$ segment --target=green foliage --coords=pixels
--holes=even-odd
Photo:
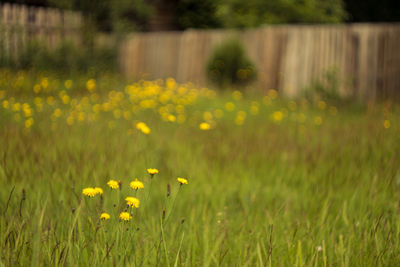
[[[47,46],[37,41],[30,41],[17,58],[7,58],[5,57],[0,60],[0,67],[26,70],[33,69],[38,71],[47,70],[47,71],[68,73],[81,72],[85,73],[89,72],[96,73],[112,71],[116,71],[117,66],[116,57],[116,51],[110,47],[101,47],[90,49],[84,46],[78,46],[66,41],[61,43],[53,50],[49,50]]]
[[[237,86],[247,84],[256,78],[256,69],[254,65],[248,57],[242,43],[236,39],[228,39],[216,47],[207,64],[207,76],[211,82],[221,88],[229,86]]]
[[[50,0],[49,2],[55,7],[80,11],[84,16],[84,20],[85,24],[93,25],[95,31],[114,32],[125,32],[135,30],[144,30],[153,10],[151,5],[146,0],[107,0],[103,1],[81,0],[77,1],[71,0]]]
[[[217,15],[223,23],[224,27],[232,27],[236,28],[255,27],[265,24],[278,23],[337,23],[343,21],[346,17],[342,0],[324,1],[326,0],[275,0],[271,1],[257,0],[250,0],[246,1],[236,0],[221,0],[218,10]]]
[[[66,0],[49,0],[53,5],[57,7],[82,11],[86,23],[95,25],[97,30],[106,31],[123,32],[141,30],[145,30],[151,17],[155,14],[154,10],[162,1],[171,6],[172,14],[165,14],[174,16],[175,25],[181,29],[194,28],[237,28],[256,27],[264,24],[279,23],[336,23],[344,21],[347,17],[342,0],[334,0],[330,1],[322,0],[249,0],[245,1],[239,0],[206,0],[202,1],[192,0],[178,0],[169,2],[162,0],[148,2],[144,0],[114,0],[98,1],[84,0],[80,1]]]
[[[176,7],[175,17],[178,25],[181,29],[194,28],[217,28],[221,26],[221,23],[219,19],[216,15],[217,10],[218,6],[218,1],[210,0],[196,1],[198,0],[181,0],[177,2]]]
[[[132,31],[145,30],[149,20],[153,12],[153,8],[147,1],[143,0],[114,0],[111,5],[111,9],[112,27],[114,31],[118,33],[122,33]]]
[[[378,1],[374,0],[344,0],[347,12],[349,12],[348,21],[353,22],[399,22],[400,18],[400,1],[386,0],[382,0]]]
[[[327,70],[324,74],[322,79],[316,80],[309,86],[304,90],[304,95],[308,100],[317,99],[327,99],[333,101],[341,101],[342,99],[339,93],[340,79],[337,68],[334,67]]]

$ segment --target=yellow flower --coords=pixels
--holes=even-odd
[[[202,130],[209,130],[211,128],[209,123],[203,122],[199,125],[199,128]]]
[[[390,127],[390,121],[388,120],[384,120],[384,121],[383,125],[385,129],[391,128]]]
[[[121,212],[119,218],[122,220],[127,221],[131,220],[132,216],[127,212]]]
[[[144,184],[136,178],[135,180],[130,183],[130,187],[136,190],[138,189],[142,189],[144,188]]]
[[[234,103],[230,102],[227,102],[225,105],[225,109],[228,111],[232,111],[236,108],[235,107]]]
[[[93,79],[91,79],[86,82],[86,86],[89,92],[93,92],[95,90],[96,86],[96,81]]]
[[[90,187],[86,188],[85,187],[82,191],[83,194],[90,197],[94,197],[97,193],[97,192],[94,188]]]
[[[276,90],[272,89],[271,88],[268,92],[268,96],[272,99],[274,99],[278,97],[278,92]]]
[[[139,130],[143,133],[147,135],[149,134],[151,130],[150,129],[144,122],[140,122],[136,124],[136,128]]]
[[[283,116],[283,113],[280,111],[275,111],[272,115],[273,119],[278,122],[282,120]]]
[[[30,128],[33,124],[34,122],[33,118],[30,118],[25,121],[25,126],[26,128]]]
[[[110,219],[110,215],[107,213],[102,213],[100,217],[100,219],[105,220],[106,220]]]
[[[153,176],[154,175],[159,173],[158,169],[152,168],[148,168],[147,171],[149,174]]]
[[[181,185],[186,184],[188,184],[188,180],[184,178],[178,177],[177,180]]]
[[[72,84],[72,80],[66,80],[64,83],[65,88],[69,89],[70,87],[71,89]]]
[[[116,181],[111,179],[108,183],[107,181],[108,186],[112,188],[112,189],[116,189],[119,188],[119,183]]]
[[[326,107],[326,102],[322,101],[319,101],[318,104],[317,103],[319,109],[324,110]]]
[[[240,100],[242,97],[242,93],[240,91],[236,90],[232,93],[233,98],[236,100]]]
[[[322,123],[322,117],[320,116],[316,116],[314,120],[314,123],[317,125],[321,125]]]
[[[134,197],[128,197],[124,200],[126,200],[128,206],[129,205],[131,207],[139,208],[140,201],[138,201],[140,200]]]
[[[98,194],[102,195],[103,193],[103,192],[102,188],[98,187],[96,187],[93,189],[97,192],[95,193]]]

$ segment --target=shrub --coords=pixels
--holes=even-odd
[[[254,65],[248,57],[241,42],[236,39],[228,39],[218,46],[215,49],[207,65],[207,75],[209,80],[216,85],[221,88],[232,86],[234,87],[247,84],[256,78],[256,70]]]
[[[32,69],[40,71],[47,71],[67,73],[81,72],[86,73],[90,72],[93,73],[109,72],[116,71],[117,66],[116,59],[116,50],[111,47],[96,47],[92,49],[83,45],[78,46],[70,42],[61,42],[55,49],[48,49],[46,45],[37,41],[30,41],[16,58],[5,57],[0,59],[0,67],[28,70]]]
[[[326,71],[321,79],[314,80],[309,86],[305,88],[303,95],[306,98],[310,100],[317,99],[325,99],[331,101],[340,101],[341,97],[339,93],[340,81],[337,68],[333,67]]]

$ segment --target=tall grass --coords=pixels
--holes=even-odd
[[[91,98],[94,93],[86,90],[67,91],[59,80],[59,86],[35,94],[30,86],[22,90],[14,90],[15,82],[3,83],[4,94],[0,102],[9,101],[9,107],[0,106],[0,213],[0,261],[3,266],[72,266],[315,266],[395,266],[400,262],[399,173],[400,146],[399,137],[399,110],[397,105],[375,104],[355,109],[351,106],[332,105],[321,100],[314,102],[303,100],[290,101],[279,98],[273,90],[267,95],[214,94],[210,91],[198,91],[195,101],[185,106],[187,120],[181,123],[171,120],[164,121],[157,108],[151,109],[140,108],[128,118],[116,118],[114,109],[131,110],[137,100],[124,100],[110,110],[100,112],[96,120],[66,124],[67,116],[77,108],[70,103],[74,99]],[[34,124],[26,129],[24,114],[19,122],[15,120],[11,102],[29,103],[33,110]],[[109,101],[107,89],[123,92],[123,99],[129,99],[124,83],[109,89],[97,80],[97,96],[86,111],[87,116],[95,104]],[[132,212],[132,221],[122,223],[117,216],[124,207],[124,197],[135,194],[141,201],[140,207]],[[209,122],[212,127],[207,131],[199,130],[204,112],[222,109],[224,116]],[[89,186],[100,186],[105,190],[102,197],[88,198],[82,194],[82,189]],[[145,188],[136,193],[128,185],[136,177],[144,181]],[[147,136],[135,128],[137,121],[144,121],[152,130]],[[122,180],[122,190],[112,190],[106,184],[109,179]],[[66,105],[59,94],[62,88],[72,98]],[[50,118],[56,108],[60,108],[64,114],[55,121]],[[105,221],[98,219],[102,210],[110,213],[112,219]],[[160,172],[151,179],[145,169],[156,167]],[[39,112],[33,97],[41,97],[44,104]],[[237,123],[238,110],[247,112],[244,121]],[[179,186],[176,177],[186,177],[190,184]],[[224,107],[227,102],[235,103],[235,111],[229,111]],[[54,103],[48,105],[45,99],[54,95]],[[258,111],[251,113],[252,107],[258,105]],[[167,184],[172,192],[167,197]],[[18,79],[11,75],[9,81]]]

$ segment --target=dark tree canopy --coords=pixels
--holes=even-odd
[[[378,1],[374,0],[344,0],[346,10],[349,14],[348,19],[349,22],[396,22],[400,21],[400,0],[382,0]]]
[[[240,28],[255,27],[266,24],[287,23],[329,23],[352,22],[387,22],[400,21],[400,0],[394,0],[267,0],[155,0],[102,0],[98,1],[88,0],[0,0],[2,2],[7,2],[40,6],[48,6],[81,11],[84,15],[86,22],[98,30],[111,32],[140,31],[163,29],[214,28]],[[163,24],[171,24],[166,27],[158,27]]]

